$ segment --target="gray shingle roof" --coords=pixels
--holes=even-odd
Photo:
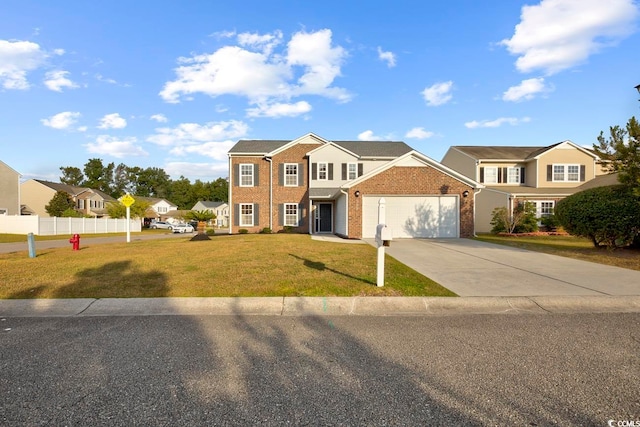
[[[455,146],[456,149],[476,159],[502,159],[509,160],[526,159],[534,156],[550,148],[537,146],[538,147],[504,146]]]
[[[362,157],[370,157],[393,158],[398,157],[413,150],[407,144],[401,141],[332,141],[333,143],[354,153]],[[229,154],[254,154],[265,155],[287,144],[292,141],[286,140],[240,140],[229,150]]]

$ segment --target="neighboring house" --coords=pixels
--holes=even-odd
[[[215,223],[216,227],[228,227],[229,223],[229,205],[224,202],[202,201],[198,201],[191,210],[194,211],[201,211],[203,210],[213,212],[216,216]]]
[[[20,203],[20,186],[19,182],[20,174],[0,160],[0,215],[20,215],[21,208]]]
[[[21,184],[21,203],[27,207],[33,214],[46,217],[50,216],[45,209],[57,191],[63,191],[70,195],[75,203],[75,209],[82,214],[97,217],[107,217],[106,204],[116,200],[102,191],[83,187],[78,187],[65,184],[57,183],[42,180],[32,179]]]
[[[146,214],[149,219],[153,220],[164,221],[170,219],[173,221],[180,221],[177,219],[175,219],[171,213],[178,210],[178,206],[163,198],[147,197],[133,195],[134,199],[148,202],[150,204],[150,208],[148,209]]]
[[[492,211],[498,207],[506,207],[511,211],[521,202],[527,201],[535,204],[538,218],[552,214],[557,201],[578,191],[580,186],[605,173],[597,155],[593,152],[570,141],[565,141],[546,147],[484,146],[451,146],[442,160],[442,164],[486,186],[475,196],[475,227],[478,232],[491,232]]]
[[[301,233],[331,233],[348,238],[374,238],[378,219],[378,203],[382,197],[386,202],[386,222],[395,237],[468,237],[474,234],[473,215],[473,194],[475,189],[481,186],[474,181],[413,150],[403,142],[385,141],[329,141],[311,133],[294,140],[240,140],[229,150],[230,184],[229,189],[230,233],[236,233],[242,228],[254,233],[268,227],[275,232],[288,228]]]

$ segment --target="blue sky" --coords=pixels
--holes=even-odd
[[[163,168],[174,180],[182,176],[209,181],[228,176],[227,151],[238,139],[294,139],[310,132],[330,140],[401,140],[431,158],[439,161],[451,145],[549,145],[566,139],[590,147],[600,132],[615,124],[624,125],[640,106],[634,86],[640,83],[640,5],[634,0],[427,1],[361,2],[254,1],[234,2],[192,1],[59,1],[3,0],[0,11],[0,159],[27,178],[59,180],[61,166],[80,167],[91,158],[134,166]]]

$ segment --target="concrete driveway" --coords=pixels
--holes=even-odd
[[[400,239],[391,241],[391,246],[386,249],[386,253],[391,256],[461,296],[558,296],[562,295],[581,296],[609,295],[613,296],[640,295],[640,271],[631,270],[514,248],[466,239]]]

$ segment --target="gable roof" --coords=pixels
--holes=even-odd
[[[87,190],[87,187],[79,187],[68,185],[69,184],[58,183],[42,180],[37,179],[33,179],[33,181],[37,182],[55,191],[60,191],[65,192],[73,196],[75,196]]]
[[[333,144],[342,148],[362,158],[395,158],[403,155],[413,150],[407,144],[401,141],[329,141],[317,136],[313,134],[308,134],[302,137],[292,140],[239,140],[228,152],[229,155],[261,155],[263,156],[272,155],[286,148],[287,145],[293,144],[302,139],[309,136],[313,137],[320,142]]]
[[[0,161],[0,165],[4,165],[4,167],[5,167],[16,174],[20,176],[21,176],[21,174],[1,160]]]
[[[167,203],[171,206],[177,207],[178,206],[164,198],[149,197],[143,196],[133,196],[135,200],[140,200],[148,202],[152,205],[154,205],[158,203],[163,201]]]
[[[197,205],[198,203],[202,205],[206,208],[214,209],[223,205],[227,203],[219,201],[218,201],[200,201],[195,204]]]
[[[535,159],[544,153],[552,150],[564,144],[568,144],[581,151],[597,159],[597,155],[593,151],[578,145],[568,140],[547,146],[452,146],[451,148],[461,152],[477,160],[502,160],[523,161]]]
[[[354,180],[344,184],[341,188],[346,189],[359,184],[364,181],[399,164],[409,158],[415,159],[457,180],[474,188],[486,188],[483,184],[479,183],[472,179],[465,176],[446,166],[415,150],[406,153],[361,176]]]

